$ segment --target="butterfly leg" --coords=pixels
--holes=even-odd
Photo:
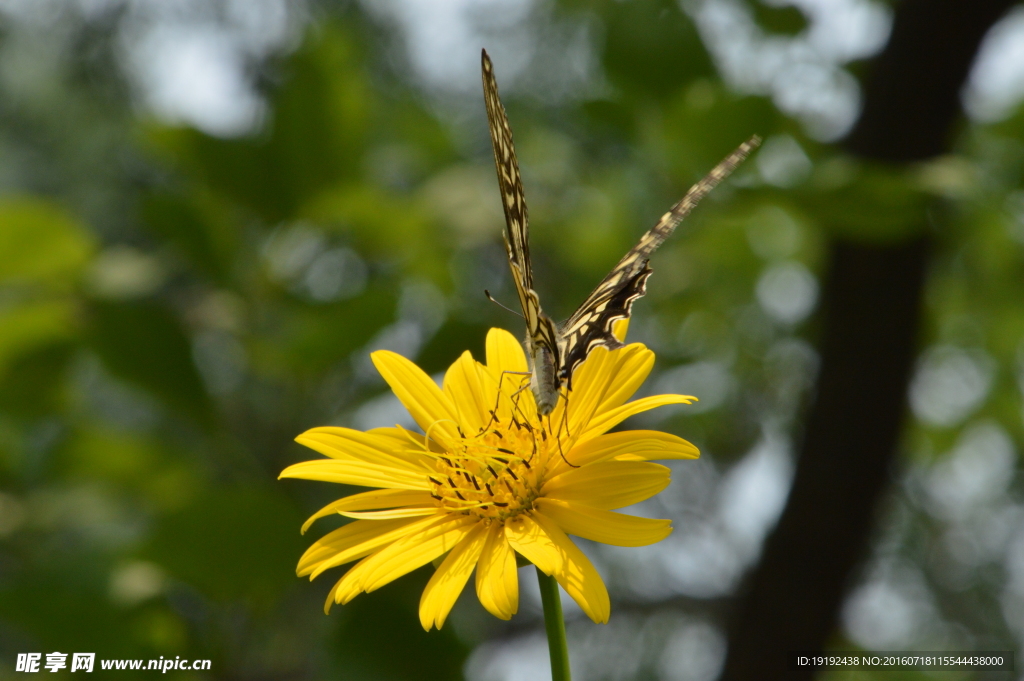
[[[534,440],[534,448],[536,451],[536,435],[530,423],[529,417],[523,412],[519,405],[520,395],[530,387],[530,383],[524,379],[522,385],[510,396],[513,412],[513,421],[518,428],[524,428],[530,432],[531,436]],[[522,423],[515,419],[516,414],[522,419]],[[507,372],[512,373],[522,374],[525,372]],[[525,375],[530,376],[527,372]]]
[[[573,468],[578,468],[581,466],[575,465],[568,461],[562,448],[562,439],[560,436],[564,427],[567,437],[572,437],[569,431],[568,416],[568,390],[562,396],[565,402],[565,407],[562,413],[562,421],[559,425],[558,430],[555,436],[561,458],[568,465]],[[550,416],[548,427],[550,430]]]
[[[525,378],[531,376],[531,372],[522,372],[506,370],[501,372],[499,379],[496,401],[494,407],[490,412],[490,419],[480,430],[481,433],[487,430],[494,424],[499,422],[497,415],[497,410],[500,404],[500,400],[503,394],[502,385],[506,374],[513,375],[517,375],[523,377],[523,385],[509,398],[514,400],[524,388],[529,386],[529,383],[525,381]],[[513,410],[518,411],[517,400],[513,402]]]

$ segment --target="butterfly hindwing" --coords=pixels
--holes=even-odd
[[[562,363],[559,373],[559,379],[565,382],[570,391],[572,375],[578,365],[582,363],[593,349],[599,346],[615,349],[624,345],[610,332],[616,320],[629,319],[633,302],[645,294],[647,280],[653,270],[646,263],[638,271],[624,272],[617,283],[597,290],[588,298],[589,306],[580,308],[561,330],[562,345],[561,350]]]

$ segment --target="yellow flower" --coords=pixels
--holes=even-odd
[[[548,417],[539,418],[528,383],[527,364],[521,345],[508,332],[492,328],[486,339],[486,366],[466,352],[446,371],[442,388],[412,362],[388,350],[372,353],[373,363],[425,434],[397,427],[364,432],[338,427],[311,428],[295,440],[331,458],[294,464],[280,475],[376,488],[338,500],[317,512],[304,524],[303,533],[315,519],[336,513],[357,519],[315,542],[299,560],[297,575],[315,577],[325,570],[359,560],[331,589],[325,608],[348,602],[361,592],[370,592],[446,554],[422,594],[419,611],[423,628],[441,627],[475,567],[477,594],[483,606],[500,619],[509,619],[518,609],[517,552],[553,577],[595,622],[606,623],[610,612],[609,596],[600,575],[567,534],[618,546],[644,546],[661,540],[671,532],[670,521],[641,518],[611,512],[647,499],[667,487],[671,470],[649,459],[697,459],[698,449],[682,438],[655,431],[606,432],[632,415],[663,405],[692,402],[695,398],[678,395],[660,395],[627,402],[652,369],[655,354],[639,343],[612,350],[597,347],[575,373],[567,408],[563,398]]]

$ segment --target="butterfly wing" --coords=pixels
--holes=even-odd
[[[555,366],[559,366],[556,325],[542,312],[537,294],[533,289],[532,272],[528,240],[528,214],[510,127],[504,108],[501,103],[491,61],[485,50],[482,53],[482,77],[485,102],[499,185],[506,221],[504,240],[512,274],[526,322],[528,339],[534,348],[547,350],[555,360]]]
[[[615,320],[630,318],[632,304],[646,292],[646,282],[651,272],[648,261],[652,253],[664,243],[678,225],[704,197],[732,172],[760,142],[760,137],[754,136],[738,148],[716,166],[661,218],[618,263],[560,329],[562,362],[559,372],[561,380],[571,386],[571,376],[575,369],[595,347],[603,345],[612,349],[623,345],[611,332]]]

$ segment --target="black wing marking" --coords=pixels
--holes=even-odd
[[[528,214],[510,126],[504,108],[501,103],[491,61],[485,50],[482,50],[482,78],[485,102],[499,185],[506,221],[504,240],[512,274],[527,325],[528,338],[533,345],[546,347],[552,354],[558,367],[558,347],[556,325],[542,311],[532,283],[532,267],[530,258],[528,238]]]
[[[613,349],[622,345],[612,334],[612,326],[616,320],[630,318],[632,304],[645,293],[647,279],[651,272],[648,262],[649,257],[672,233],[677,226],[705,196],[732,172],[761,141],[759,137],[753,136],[717,165],[659,220],[618,263],[560,329],[562,360],[559,377],[571,387],[571,377],[574,370],[595,347],[602,345]]]

